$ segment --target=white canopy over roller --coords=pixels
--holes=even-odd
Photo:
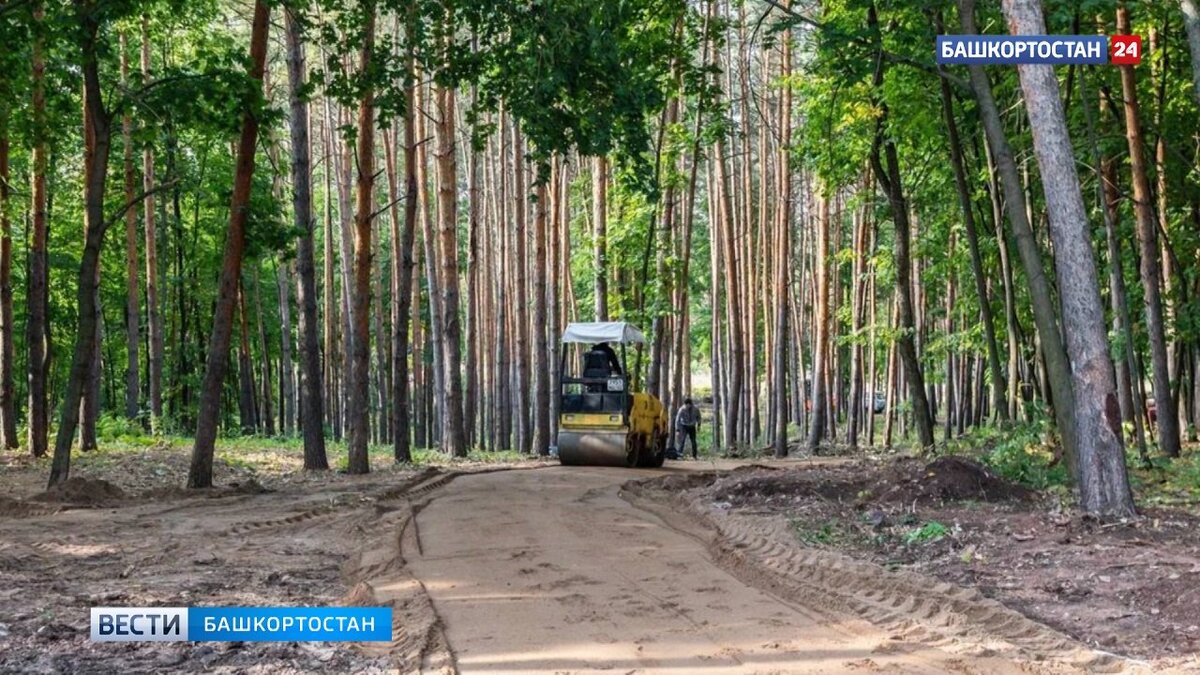
[[[562,343],[572,343],[595,344],[603,342],[616,343],[630,343],[643,344],[647,342],[646,337],[634,326],[626,322],[578,322],[568,324],[562,336]]]

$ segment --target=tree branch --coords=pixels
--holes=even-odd
[[[880,54],[884,60],[892,64],[908,66],[931,75],[938,76],[938,71],[935,64],[920,61],[881,49]],[[762,0],[767,4],[784,12],[801,23],[822,32],[827,32],[831,30],[824,24],[808,17],[791,8],[785,6],[777,0]],[[970,88],[968,82],[959,76],[946,72],[945,77],[953,86],[962,91],[970,93]],[[848,38],[851,43],[875,49],[875,45],[861,38]]]
[[[160,184],[148,190],[144,190],[128,202],[107,220],[102,224],[105,231],[123,217],[131,209],[148,197],[162,191],[179,183],[179,179],[176,178]]]

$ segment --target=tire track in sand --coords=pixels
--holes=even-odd
[[[626,482],[621,495],[632,504],[657,516],[669,527],[704,542],[715,562],[751,584],[768,587],[784,598],[833,612],[850,612],[907,640],[971,655],[1004,657],[1028,663],[1043,663],[1081,672],[1133,672],[1139,665],[1112,654],[1091,650],[1069,637],[971,589],[937,581],[910,571],[894,571],[834,553],[800,546],[782,522],[725,513],[675,493],[656,489],[656,479]]]

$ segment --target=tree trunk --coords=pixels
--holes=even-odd
[[[292,351],[291,304],[291,290],[289,266],[275,263],[280,319],[280,418],[280,432],[286,436],[292,436],[296,419],[294,369]]]
[[[242,433],[248,435],[258,432],[259,423],[257,411],[253,363],[250,344],[249,331],[249,323],[247,315],[244,282],[239,281],[238,294],[239,330],[238,365],[239,405],[239,416]]]
[[[350,344],[352,354],[347,412],[348,435],[348,473],[363,474],[370,472],[368,448],[370,437],[370,400],[369,391],[370,357],[371,231],[375,172],[374,165],[374,89],[369,84],[363,91],[357,122],[357,193],[353,240],[353,286],[351,296],[352,337]],[[373,4],[367,2],[360,66],[360,74],[369,72],[374,41],[376,14]]]
[[[1184,16],[1184,21],[1191,58],[1191,69],[1195,96],[1198,103],[1200,103],[1200,7],[1195,0],[1180,0],[1181,9]]]
[[[814,267],[814,300],[812,362],[812,407],[807,445],[810,453],[815,454],[825,434],[829,412],[829,397],[826,389],[829,354],[829,282],[828,277],[830,214],[829,196],[824,185],[816,185],[818,211],[815,236]]]
[[[550,348],[547,331],[547,288],[546,246],[548,211],[550,197],[545,180],[539,180],[537,185],[533,239],[534,247],[533,263],[534,277],[532,287],[533,311],[532,315],[533,339],[532,348],[534,379],[532,452],[538,455],[548,455],[550,443],[550,373],[551,365],[548,358]]]
[[[979,109],[988,143],[1001,178],[1005,205],[1029,286],[1035,321],[1050,382],[1056,424],[1063,441],[1064,454],[1073,475],[1077,475],[1075,468],[1078,452],[1076,439],[1071,368],[1055,314],[1052,291],[1044,271],[1041,251],[1034,236],[1026,208],[1028,203],[1021,189],[1022,185],[1013,153],[1008,143],[999,111],[987,75],[981,66],[970,66],[969,71],[972,89],[979,104]],[[975,35],[974,0],[959,0],[960,16],[963,34]]]
[[[69,476],[71,447],[78,424],[85,388],[91,388],[93,368],[98,369],[96,354],[98,350],[98,288],[99,260],[107,225],[104,219],[104,194],[111,137],[111,120],[102,103],[97,36],[99,17],[89,10],[81,10],[79,14],[79,44],[82,54],[81,68],[84,81],[83,113],[85,122],[84,181],[85,243],[78,280],[78,322],[73,358],[62,403],[62,411],[56,439],[49,484],[53,485],[65,481]],[[98,403],[94,389],[91,401]],[[85,434],[84,445],[89,440]]]
[[[435,100],[438,111],[436,156],[438,187],[438,212],[440,251],[440,274],[443,329],[444,400],[443,449],[453,457],[467,457],[468,449],[464,425],[461,352],[461,329],[459,307],[459,286],[457,228],[457,203],[456,118],[455,93],[453,88],[440,85],[435,87]],[[454,15],[449,11],[444,18],[448,25],[452,25]]]
[[[158,268],[156,224],[154,216],[153,196],[149,194],[153,188],[155,180],[153,149],[148,145],[143,150],[143,184],[147,195],[144,207],[144,218],[146,249],[146,292],[149,344],[148,360],[149,378],[148,394],[150,399],[151,427],[155,433],[159,433],[163,413],[162,392],[162,375],[164,360],[164,342],[158,295]],[[141,65],[144,85],[150,83],[150,51],[148,18],[143,17],[142,33]]]
[[[532,396],[529,307],[527,245],[528,232],[526,213],[528,197],[525,176],[524,143],[518,119],[512,121],[513,199],[515,213],[513,234],[515,238],[514,254],[516,291],[514,303],[516,334],[514,354],[517,375],[516,406],[518,450],[524,454],[532,451],[531,409]]]
[[[213,485],[212,466],[220,411],[222,387],[228,363],[234,309],[245,244],[245,228],[255,162],[255,151],[258,135],[258,118],[246,100],[247,109],[244,113],[238,147],[230,210],[230,220],[218,285],[218,293],[201,391],[196,434],[189,471],[188,488],[207,488]],[[249,76],[261,88],[267,52],[269,7],[263,0],[256,0],[251,33]]]
[[[609,317],[607,300],[608,290],[607,245],[607,160],[603,155],[593,158],[592,169],[592,187],[594,242],[594,315],[596,321],[608,321]]]
[[[1074,158],[1054,68],[1046,65],[1023,65],[1018,67],[1045,194],[1064,316],[1069,322],[1066,332],[1075,395],[1073,412],[1079,449],[1080,505],[1085,512],[1102,517],[1126,517],[1135,514],[1126,471],[1118,407],[1089,228],[1075,167]],[[1040,0],[1003,0],[1003,9],[1013,35],[1040,35],[1046,32]]]
[[[943,114],[946,123],[956,187],[963,215],[963,221],[968,243],[975,286],[980,308],[980,319],[984,326],[988,363],[991,374],[992,396],[998,418],[1004,423],[1008,420],[1009,403],[1006,399],[1007,388],[1004,371],[1001,365],[990,298],[987,288],[987,278],[983,267],[970,190],[962,154],[962,148],[954,115],[952,94],[949,83],[943,72],[940,78]],[[939,31],[943,29],[939,20]]]
[[[32,218],[29,251],[29,279],[27,285],[27,327],[29,395],[28,436],[30,452],[35,457],[45,456],[48,451],[49,407],[47,391],[50,352],[47,322],[48,318],[47,195],[46,185],[48,152],[46,110],[44,91],[44,47],[42,33],[45,28],[44,6],[42,0],[36,0],[32,12],[34,21],[41,27],[35,31],[32,48],[32,101],[31,204]]]
[[[1170,384],[1167,344],[1165,334],[1163,305],[1161,291],[1158,227],[1151,201],[1153,197],[1150,186],[1140,123],[1140,115],[1136,87],[1136,76],[1132,65],[1119,66],[1122,85],[1127,144],[1129,149],[1132,176],[1133,196],[1140,256],[1140,273],[1145,303],[1145,317],[1151,360],[1153,390],[1157,412],[1158,439],[1160,448],[1167,457],[1178,457],[1180,453],[1180,436],[1178,411]],[[1130,33],[1128,9],[1122,3],[1117,10],[1117,33],[1126,35]]]
[[[11,222],[9,214],[10,186],[9,155],[10,150],[7,111],[0,111],[0,446],[7,448],[18,448],[20,443],[17,433],[14,382],[14,340],[15,328],[13,312],[11,266],[12,262],[12,243]]]
[[[896,289],[898,302],[899,334],[897,341],[898,352],[909,391],[913,417],[921,449],[930,448],[934,443],[933,423],[921,368],[914,341],[917,328],[912,293],[910,247],[911,230],[908,203],[903,191],[896,147],[890,137],[885,139],[888,105],[880,100],[881,115],[877,123],[871,158],[876,177],[887,195],[895,230],[895,249]],[[881,39],[878,34],[878,19],[873,1],[868,10],[868,23],[877,42]],[[874,88],[876,92],[883,86],[885,72],[884,61],[881,57],[876,68],[874,79]],[[880,156],[882,145],[883,162]]]
[[[101,266],[98,252],[92,283],[92,302],[90,308],[92,315],[92,353],[86,364],[86,379],[79,407],[80,447],[84,452],[98,448],[97,425],[101,404],[102,348],[103,340],[103,318],[99,293]],[[87,150],[98,146],[90,140],[97,133],[94,118],[85,112],[83,116],[84,125],[83,136],[85,140],[84,171],[85,176],[95,172],[107,174],[107,166],[88,168],[88,162],[98,159]],[[85,252],[87,247],[87,232],[92,227],[100,228],[103,217],[103,196],[96,210],[100,217],[85,224]],[[111,149],[111,126],[104,132],[107,136],[104,142],[107,146],[103,163],[107,164],[107,156]],[[100,179],[99,194],[104,195],[107,175]],[[85,204],[90,183],[85,180]],[[86,90],[83,95],[84,105],[86,109],[88,96]],[[111,125],[111,117],[105,120],[105,126]]]
[[[791,148],[792,123],[791,118],[792,99],[791,86],[784,85],[781,92],[779,124],[780,128],[780,140],[777,159],[779,192],[777,196],[774,244],[776,260],[773,279],[775,307],[773,339],[772,395],[774,422],[774,456],[781,458],[788,455],[787,438],[788,415],[787,400],[787,360],[789,349],[787,322],[789,305],[788,270],[790,266],[791,236],[791,202],[792,174],[789,164]],[[785,31],[782,37],[783,49],[780,78],[785,82],[792,76],[791,31]],[[785,8],[790,8],[790,0],[785,0]],[[765,203],[759,206],[765,210]]]
[[[403,131],[405,162],[405,186],[403,232],[399,228],[398,220],[394,215],[392,221],[392,245],[393,335],[393,449],[395,461],[405,463],[411,462],[411,446],[408,351],[414,262],[413,255],[417,209],[418,190],[416,170],[415,95],[411,80],[406,86]],[[398,197],[394,144],[385,143],[385,149],[388,153],[388,172],[391,201],[395,203]],[[413,74],[414,56],[410,49],[406,63],[409,76]],[[411,35],[415,27],[410,23],[406,31]],[[413,369],[419,369],[420,365],[414,358]]]
[[[728,335],[727,369],[728,377],[724,379],[726,395],[724,402],[724,446],[727,451],[735,448],[738,443],[739,418],[743,380],[743,367],[745,350],[739,323],[742,318],[741,294],[737,269],[736,245],[729,184],[724,147],[724,135],[715,141],[713,160],[717,190],[720,195],[716,210],[720,215],[720,221],[715,221],[714,226],[719,232],[724,272],[726,311],[726,328]],[[714,305],[714,316],[718,308]],[[716,275],[719,268],[713,268]]]
[[[139,371],[140,319],[140,299],[138,261],[138,226],[136,209],[130,208],[125,212],[126,258],[126,306],[125,310],[127,365],[125,373],[125,416],[131,420],[137,420],[140,410],[140,375]],[[136,179],[133,157],[132,118],[128,111],[123,114],[122,129],[124,152],[123,174],[124,178],[124,198],[127,204],[135,201]],[[120,57],[121,79],[124,86],[128,86],[129,67],[126,35],[122,32],[120,36]],[[6,261],[0,261],[0,285],[7,284]],[[2,385],[0,383],[0,415],[4,415]],[[1,251],[0,256],[8,257]]]

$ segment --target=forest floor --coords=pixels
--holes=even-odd
[[[642,490],[656,490],[722,529],[736,522],[741,527],[769,531],[812,555],[851,558],[903,576],[918,573],[932,590],[936,581],[971,589],[1092,648],[1158,666],[1200,670],[1200,516],[1180,509],[1144,508],[1137,519],[1106,524],[1079,517],[1054,494],[1036,492],[1007,481],[971,460],[950,456],[928,462],[916,459],[860,460],[785,469],[763,465],[746,467],[732,472],[689,475],[681,485],[674,477],[643,485]]]
[[[653,471],[560,467],[537,462],[468,462],[400,468],[379,459],[371,476],[298,472],[294,450],[239,449],[218,453],[217,488],[199,495],[180,489],[187,466],[186,448],[167,445],[82,455],[67,489],[43,493],[44,463],[0,453],[0,672],[30,673],[539,671],[906,672],[1078,672],[1200,669],[1195,659],[1200,580],[1195,517],[1152,510],[1141,521],[1113,526],[1092,525],[1019,488],[951,465],[932,477],[922,463],[835,460],[681,462]],[[359,647],[326,643],[91,643],[87,635],[88,606],[325,605],[391,605],[394,609],[393,642]]]

